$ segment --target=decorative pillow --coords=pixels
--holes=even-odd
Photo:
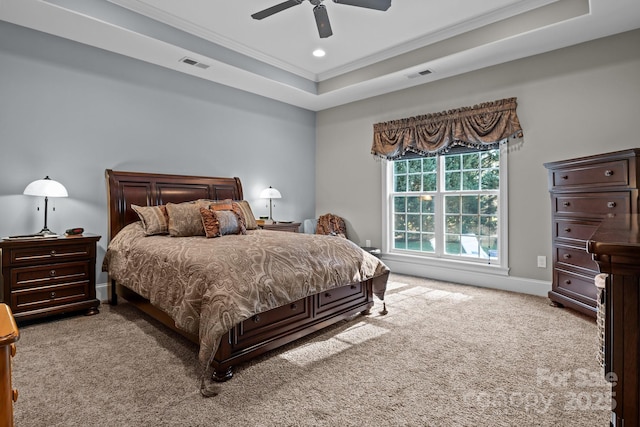
[[[168,224],[168,230],[170,235],[174,237],[184,237],[205,235],[205,233],[200,212],[200,208],[197,203],[193,202],[178,203],[180,204],[167,203],[166,207],[169,219]]]
[[[142,223],[144,231],[146,236],[161,234],[168,234],[169,232],[168,226],[169,220],[166,206],[162,205],[156,206],[145,206],[131,205],[132,209],[137,213]]]
[[[246,230],[243,219],[237,209],[231,210],[226,210],[216,209],[213,205],[208,209],[200,207],[200,212],[205,233],[208,238],[217,237],[230,234],[246,234]]]
[[[249,204],[247,200],[242,200],[234,202],[238,205],[243,217],[245,221],[246,229],[249,230],[257,229],[258,227],[255,217]]]

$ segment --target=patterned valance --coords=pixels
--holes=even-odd
[[[460,146],[483,150],[496,148],[501,143],[511,137],[522,137],[522,130],[516,112],[517,103],[515,98],[509,98],[468,107],[386,122],[374,124],[374,132],[372,148],[372,154],[390,160],[398,159],[407,154],[413,153],[422,156],[434,156],[448,151],[455,146]]]

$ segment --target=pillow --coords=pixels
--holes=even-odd
[[[162,205],[156,206],[140,206],[131,204],[131,207],[138,215],[142,223],[145,235],[147,236],[161,234],[168,234],[169,232],[168,226],[169,220],[166,206]]]
[[[205,235],[205,233],[200,212],[200,208],[198,204],[194,202],[186,202],[178,204],[168,203],[167,202],[166,207],[169,219],[168,224],[168,230],[170,235],[174,237],[179,237],[198,236]]]
[[[241,211],[245,221],[246,229],[249,230],[257,229],[258,227],[256,220],[248,201],[244,200],[234,202],[239,206],[240,211]]]
[[[200,211],[202,222],[206,237],[211,238],[231,234],[246,234],[246,230],[243,219],[237,208],[233,210],[229,210],[215,209],[213,205],[208,209],[200,207]]]

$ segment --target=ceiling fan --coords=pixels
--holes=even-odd
[[[320,38],[326,38],[333,35],[326,8],[322,3],[325,0],[307,0],[314,6],[313,10]],[[333,0],[334,3],[385,11],[391,6],[391,0]],[[305,0],[288,0],[258,12],[251,15],[255,20],[260,20],[287,9],[300,4]]]

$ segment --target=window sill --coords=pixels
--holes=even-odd
[[[381,255],[383,261],[388,261],[411,264],[417,266],[424,267],[428,267],[440,269],[454,269],[460,271],[464,271],[472,273],[481,273],[502,276],[509,276],[509,268],[494,264],[483,263],[458,260],[447,258],[438,258],[396,253],[385,253]]]

